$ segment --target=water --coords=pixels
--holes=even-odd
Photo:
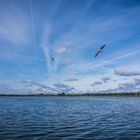
[[[34,140],[96,140],[103,140],[108,139],[123,140],[140,140],[140,97],[130,97],[0,97],[0,140]]]

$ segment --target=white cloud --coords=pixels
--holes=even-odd
[[[62,53],[66,52],[67,50],[67,48],[63,47],[59,47],[61,48],[57,48],[56,51],[56,52],[61,54]]]

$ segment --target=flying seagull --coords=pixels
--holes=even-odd
[[[101,52],[102,54],[106,45],[105,43],[97,52],[95,56],[96,58]]]

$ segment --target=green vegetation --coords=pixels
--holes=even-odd
[[[45,94],[41,93],[42,94],[0,94],[0,96],[49,96],[49,94]],[[51,96],[52,96],[52,95],[51,94]]]
[[[67,94],[63,92],[62,93],[56,94],[43,94],[45,93],[37,94],[0,94],[0,96],[140,96],[140,92],[127,92],[113,93],[90,93],[76,94],[72,93],[74,94]]]
[[[77,94],[67,94],[61,93],[63,94],[58,94],[58,96],[140,96],[140,92],[122,92],[118,93],[91,93]]]

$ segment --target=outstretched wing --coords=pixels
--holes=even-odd
[[[102,50],[103,50],[106,45],[105,44],[99,49]]]
[[[98,51],[95,56],[96,57],[99,55],[100,51]]]

